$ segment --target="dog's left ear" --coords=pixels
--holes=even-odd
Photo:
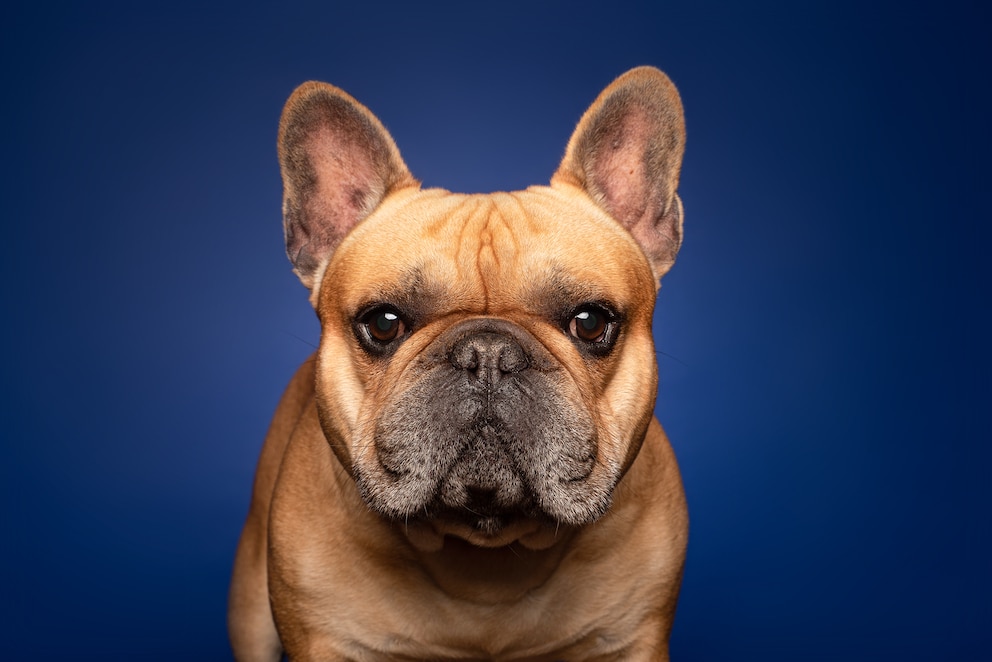
[[[654,67],[639,67],[622,75],[604,90],[582,117],[568,144],[562,163],[552,179],[552,184],[565,183],[580,187],[632,234],[647,256],[658,281],[671,268],[682,241],[682,204],[676,193],[685,142],[685,132],[682,105],[676,88],[666,75]]]

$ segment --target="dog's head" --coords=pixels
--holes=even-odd
[[[495,546],[517,541],[536,548],[551,544],[557,527],[587,524],[608,510],[615,486],[636,456],[652,415],[657,380],[650,320],[659,279],[673,264],[682,236],[682,208],[676,190],[684,143],[682,111],[677,91],[665,75],[652,67],[630,70],[605,89],[581,119],[550,186],[490,195],[458,195],[439,190],[421,190],[383,126],[368,110],[341,90],[322,83],[304,83],[288,100],[280,125],[279,152],[285,188],[284,223],[287,251],[322,323],[316,390],[322,428],[338,459],[350,471],[368,505],[385,517],[403,522],[412,539],[424,548],[439,544],[444,535],[455,535],[477,545]]]

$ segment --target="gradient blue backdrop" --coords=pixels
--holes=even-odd
[[[317,339],[317,322],[283,254],[275,134],[282,103],[296,84],[311,78],[332,81],[366,103],[389,127],[413,172],[428,185],[470,192],[517,188],[549,180],[577,118],[604,85],[629,67],[648,63],[666,69],[681,90],[687,114],[688,145],[680,191],[686,207],[686,243],[660,294],[656,323],[662,382],[657,409],[680,458],[692,516],[688,563],[672,644],[674,660],[980,660],[990,651],[990,429],[989,122],[990,16],[978,3],[684,3],[452,3],[448,5],[213,4],[95,2],[2,9],[2,287],[0,626],[3,659],[228,660],[224,618],[227,580],[260,446],[278,395]]]

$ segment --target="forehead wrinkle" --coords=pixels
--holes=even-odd
[[[481,291],[483,308],[489,309],[489,285],[486,270],[483,266],[483,253],[492,253],[492,231],[490,220],[492,204],[486,196],[469,196],[466,203],[467,211],[459,218],[455,254],[455,264],[460,276],[465,276],[474,272],[476,281]]]
[[[515,227],[511,220],[523,220],[529,227],[533,227],[532,219],[523,206],[512,195],[504,194],[495,194],[491,197],[493,204],[490,220],[493,236],[500,229],[503,233],[501,240],[504,236],[513,250],[503,250],[502,252],[510,256],[514,263],[520,251],[520,245]],[[515,203],[515,213],[506,213],[507,203]]]
[[[521,252],[519,230],[526,232],[533,229],[533,220],[522,205],[511,194],[497,193],[485,196],[485,202],[478,211],[481,224],[478,234],[477,260],[476,267],[485,298],[486,311],[491,312],[493,306],[505,307],[506,289],[515,290],[518,286],[518,257]]]
[[[431,242],[431,250],[424,253],[413,267],[404,272],[397,289],[404,291],[413,302],[422,297],[430,300],[431,305],[425,307],[435,314],[441,314],[451,305],[463,310],[477,310],[488,307],[488,284],[480,264],[480,254],[491,242],[489,215],[492,204],[486,195],[447,194],[448,206],[435,215],[426,213],[432,216],[424,225],[426,231],[423,236]]]
[[[536,234],[544,234],[544,231],[537,220],[520,198],[527,193],[518,191],[509,193],[497,194],[496,199],[501,209],[512,204],[516,208],[516,213],[515,217],[521,219],[526,223],[527,231]]]

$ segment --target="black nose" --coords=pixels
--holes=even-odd
[[[466,371],[471,378],[487,386],[495,386],[505,375],[520,372],[529,367],[529,360],[523,349],[513,337],[501,333],[489,331],[481,331],[461,338],[452,346],[449,356],[450,363],[457,369]]]

